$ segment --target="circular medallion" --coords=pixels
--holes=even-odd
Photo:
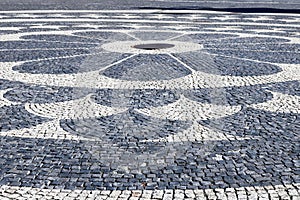
[[[120,41],[103,44],[102,47],[104,50],[112,52],[124,53],[141,54],[157,54],[178,53],[187,52],[200,50],[203,46],[199,44],[190,42],[170,41],[158,41],[149,40],[147,41]]]
[[[153,43],[151,44],[142,44],[133,46],[133,48],[135,48],[145,50],[157,50],[171,48],[175,46],[176,45],[164,43]]]

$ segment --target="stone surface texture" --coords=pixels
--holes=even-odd
[[[16,10],[0,11],[0,199],[206,199],[300,199],[300,83],[300,16],[292,13],[243,13],[178,9],[160,10],[146,9],[92,10],[54,10]],[[169,44],[168,48],[149,49],[135,48],[135,45]],[[297,5],[297,1],[290,0],[290,4]]]

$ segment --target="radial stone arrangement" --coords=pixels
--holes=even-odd
[[[227,199],[258,197],[270,198],[281,197],[299,198],[300,166],[299,156],[300,110],[300,16],[291,14],[244,14],[197,11],[182,12],[173,10],[161,12],[148,10],[136,11],[51,11],[19,12],[0,12],[0,151],[0,198],[27,199],[52,197],[57,199],[72,198],[84,199],[89,197],[99,199],[111,198],[162,199],[201,199],[212,198]]]

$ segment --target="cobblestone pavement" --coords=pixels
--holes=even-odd
[[[51,10],[110,10],[110,9],[117,10],[142,9],[147,8],[170,9],[214,9],[218,8],[225,9],[234,9],[239,8],[239,10],[250,8],[253,12],[257,7],[260,10],[276,9],[283,10],[294,10],[299,12],[300,4],[300,0],[230,0],[143,0],[141,1],[131,0],[63,0],[65,1],[57,0],[45,1],[41,0],[0,0],[0,10],[40,10],[42,9]],[[278,11],[273,10],[276,14]]]
[[[300,104],[300,16],[296,14],[250,14],[184,10],[147,10],[57,11],[0,11],[0,128],[0,165],[0,199],[244,199],[300,199],[300,164],[299,160]]]

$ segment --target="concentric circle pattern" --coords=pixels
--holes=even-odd
[[[126,191],[134,191],[131,197],[137,197],[162,199],[164,194],[175,199],[192,198],[207,198],[211,195],[227,195],[223,199],[232,199],[227,191],[244,191],[249,196],[253,190],[256,196],[263,187],[269,197],[279,191],[283,187],[290,197],[299,197],[299,166],[300,100],[300,15],[254,14],[244,14],[197,11],[184,12],[176,11],[123,11],[70,11],[2,12],[0,16],[0,126],[1,150],[0,161],[1,165],[0,182],[3,197],[9,197],[9,191],[29,191],[46,195],[57,195],[63,199],[64,192],[82,199],[91,195],[100,198],[122,196],[126,199]],[[21,193],[15,192],[15,199]]]

